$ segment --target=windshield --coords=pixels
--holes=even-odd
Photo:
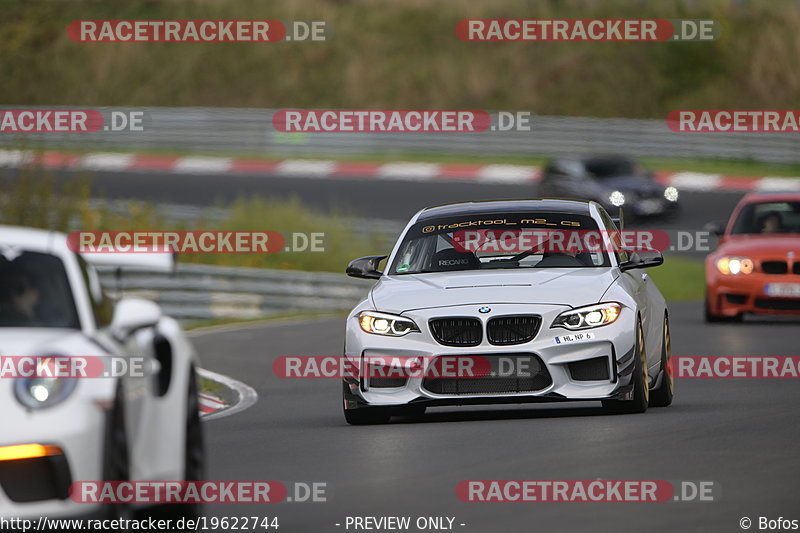
[[[780,201],[776,202],[750,203],[743,207],[734,224],[731,234],[761,234],[800,233],[800,201]]]
[[[608,159],[591,159],[586,161],[585,165],[588,172],[594,177],[599,179],[626,176],[635,176],[644,175],[644,170],[633,160],[622,158],[610,158]]]
[[[58,257],[48,254],[33,252],[16,253],[0,255],[0,327],[51,327],[79,329],[79,322],[71,290],[63,263]]]
[[[553,234],[576,233],[588,231],[597,232],[598,226],[590,216],[558,213],[504,213],[500,214],[474,214],[449,217],[423,221],[412,227],[405,236],[390,270],[390,274],[408,274],[471,270],[537,268],[585,268],[610,266],[608,255],[603,249],[588,251],[555,248],[547,244],[555,240]]]

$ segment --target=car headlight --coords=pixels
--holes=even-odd
[[[753,272],[754,266],[753,260],[747,257],[723,256],[716,261],[717,270],[724,275],[749,274]]]
[[[609,196],[609,201],[612,205],[616,207],[620,207],[624,205],[626,200],[624,194],[619,191],[613,191]]]
[[[677,202],[679,195],[678,189],[673,186],[667,186],[664,191],[664,198],[671,202]]]
[[[579,308],[566,311],[557,316],[551,327],[562,327],[571,330],[578,330],[598,327],[610,324],[617,320],[620,314],[621,309],[621,305],[616,303],[603,303]]]
[[[390,314],[371,311],[364,311],[358,314],[359,324],[362,330],[368,333],[389,336],[402,336],[412,332],[419,332],[419,329],[413,321],[407,318]]]
[[[17,378],[14,387],[15,396],[20,403],[26,407],[33,409],[37,409],[51,407],[60,403],[70,396],[77,386],[77,379],[69,377],[50,377],[36,376],[38,377]]]

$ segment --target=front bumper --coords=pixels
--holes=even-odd
[[[791,274],[766,274],[759,272],[755,272],[745,275],[728,275],[716,274],[715,269],[707,273],[707,292],[710,311],[715,315],[731,317],[745,313],[780,316],[800,316],[800,297],[778,297],[767,293],[767,284],[800,284],[800,276]]]
[[[36,519],[40,517],[57,517],[90,515],[98,510],[97,505],[72,502],[65,490],[73,482],[81,480],[102,480],[103,442],[106,424],[106,411],[93,402],[75,396],[61,405],[39,411],[29,411],[9,407],[16,401],[12,398],[5,398],[4,425],[14,430],[4,432],[0,446],[10,446],[22,444],[40,444],[60,448],[63,453],[40,459],[25,459],[0,462],[0,517],[7,518]]]
[[[561,328],[549,328],[555,317],[570,307],[559,305],[491,304],[492,311],[484,315],[477,314],[477,305],[427,309],[408,312],[402,315],[415,321],[421,331],[400,337],[386,337],[362,332],[354,315],[348,318],[345,351],[349,363],[362,370],[359,377],[345,379],[345,409],[354,409],[367,406],[383,406],[398,407],[411,404],[448,405],[618,399],[627,398],[631,390],[635,345],[635,312],[624,307],[618,319],[609,325],[582,331],[593,333],[593,339],[571,342],[556,342],[556,337],[577,333]],[[402,358],[406,360],[419,358],[429,363],[439,357],[457,358],[467,356],[500,357],[509,358],[519,354],[539,360],[548,377],[541,389],[512,392],[448,392],[434,391],[424,373],[415,374],[390,386],[374,386],[365,365],[374,358]],[[530,342],[505,346],[491,345],[484,334],[482,342],[478,346],[464,347],[444,346],[435,341],[427,323],[431,318],[468,316],[480,319],[485,330],[487,321],[494,317],[538,314],[542,319],[538,333]],[[597,370],[599,364],[606,365],[607,371],[603,379],[588,379],[584,369],[590,364]]]

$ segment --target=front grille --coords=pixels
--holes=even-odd
[[[786,274],[788,271],[788,264],[784,261],[763,261],[761,265],[764,273],[771,274]]]
[[[484,377],[469,378],[455,377],[426,377],[422,383],[423,389],[435,394],[466,395],[535,392],[545,389],[552,384],[552,379],[544,364],[538,356],[526,353],[518,354],[484,355],[479,356],[489,361],[490,367],[490,374]]]
[[[755,300],[755,306],[760,308],[776,310],[795,311],[800,311],[800,299],[786,298],[777,299],[765,298],[759,298]]]
[[[800,261],[796,261],[793,265],[793,273],[796,274],[800,275]]]
[[[492,318],[488,323],[487,328],[487,336],[490,343],[496,345],[511,345],[525,343],[530,341],[537,335],[541,320],[539,316],[508,316]]]
[[[603,356],[581,361],[573,362],[568,364],[570,374],[573,380],[578,381],[585,381],[606,380],[610,380],[609,363],[608,358]]]
[[[430,329],[436,341],[445,346],[475,346],[480,344],[482,340],[482,327],[479,319],[467,317],[451,317],[445,318],[430,319],[429,323]]]

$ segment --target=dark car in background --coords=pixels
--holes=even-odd
[[[620,155],[605,155],[584,157],[561,157],[550,160],[545,167],[539,186],[539,196],[588,200],[593,200],[601,204],[611,213],[616,213],[620,207],[625,207],[625,214],[640,217],[656,217],[674,214],[678,207],[678,190],[672,186],[666,186],[656,181],[652,172],[646,169],[633,158]]]

